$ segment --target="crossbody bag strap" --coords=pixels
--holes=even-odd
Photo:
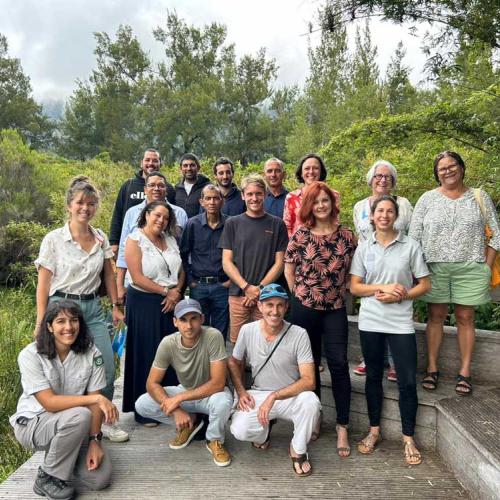
[[[283,334],[275,345],[271,352],[256,373],[252,378],[250,386],[254,384],[255,380],[262,370],[266,365],[271,358],[272,356],[290,328],[291,328],[292,325],[291,322]]]

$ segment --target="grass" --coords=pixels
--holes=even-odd
[[[17,364],[17,356],[21,349],[32,340],[32,334],[35,321],[35,307],[33,291],[26,289],[8,289],[0,288],[0,483],[4,481],[7,477],[29,458],[30,453],[21,447],[14,437],[8,419],[15,411],[18,398],[21,392],[20,376]]]

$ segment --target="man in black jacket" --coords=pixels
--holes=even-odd
[[[183,177],[175,187],[175,199],[174,203],[185,210],[189,218],[196,216],[200,213],[200,206],[199,201],[203,187],[211,181],[207,177],[199,173],[200,167],[199,159],[193,154],[187,153],[182,156],[180,160],[180,169]]]
[[[148,173],[159,170],[161,165],[160,153],[156,149],[150,148],[145,151],[141,164],[141,169],[137,171],[134,177],[124,182],[120,189],[116,200],[112,218],[109,237],[109,241],[116,256],[117,255],[124,217],[128,209],[142,202],[145,197],[144,189],[145,185],[145,178]],[[174,203],[175,193],[173,186],[167,182],[167,199],[170,203]]]

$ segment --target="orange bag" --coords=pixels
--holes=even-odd
[[[497,252],[492,268],[490,283],[490,288],[497,288],[500,284],[500,252]],[[486,210],[483,199],[480,189],[473,189],[474,196],[480,208],[484,220],[486,220]],[[492,236],[492,232],[488,224],[485,222],[485,233],[487,245]]]

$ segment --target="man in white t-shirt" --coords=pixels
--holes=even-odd
[[[294,432],[289,448],[293,470],[297,476],[309,476],[313,471],[307,452],[307,446],[320,416],[321,403],[313,391],[315,387],[314,362],[308,335],[304,329],[283,320],[288,306],[288,295],[281,285],[273,283],[265,286],[261,289],[258,306],[262,316],[261,320],[244,325],[241,329],[229,363],[229,369],[234,386],[239,398],[237,409],[232,419],[231,432],[239,440],[252,442],[255,448],[266,449],[270,444],[269,436],[272,419],[282,418],[294,422]],[[243,381],[244,359],[251,366],[252,378],[251,390],[246,390]]]
[[[150,418],[166,424],[175,424],[178,433],[176,438],[169,443],[170,448],[176,450],[186,447],[203,426],[203,421],[199,418],[199,414],[208,415],[209,422],[206,432],[206,446],[212,455],[215,465],[226,466],[231,463],[231,456],[224,446],[225,425],[229,418],[233,401],[231,391],[225,386],[226,376],[226,360],[227,356],[222,335],[219,331],[211,327],[202,326],[204,319],[199,302],[189,298],[178,302],[174,310],[174,324],[179,331],[164,338],[159,346],[146,383],[147,393],[139,397],[135,404],[136,411],[145,418]],[[161,386],[165,372],[169,366],[173,367],[180,382],[178,386]]]

